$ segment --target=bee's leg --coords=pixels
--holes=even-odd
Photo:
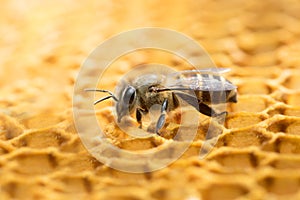
[[[159,132],[159,131],[163,126],[165,122],[167,107],[168,109],[168,99],[164,99],[164,100],[162,104],[161,110],[161,114],[157,122],[156,127],[156,132],[159,136],[160,135]]]
[[[177,95],[190,105],[192,106],[201,113],[208,116],[212,117],[216,117],[227,113],[226,111],[219,113],[218,113],[213,109],[204,103],[202,102],[194,96],[186,93],[180,92],[175,92],[175,95]]]
[[[227,115],[227,111],[226,111],[219,113],[218,113],[213,109],[209,106],[203,103],[199,103],[199,112],[200,112],[205,115],[212,117],[215,117],[225,114]]]
[[[141,109],[137,108],[136,111],[136,119],[139,124],[140,124],[139,127],[140,128],[142,128],[142,113]]]

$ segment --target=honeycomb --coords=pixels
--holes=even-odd
[[[0,199],[100,199],[133,200],[177,199],[184,200],[217,200],[236,199],[240,200],[283,199],[300,199],[300,89],[300,3],[296,0],[239,1],[235,0],[189,0],[143,1],[133,0],[99,1],[93,0],[81,1],[57,0],[33,1],[5,0],[1,2],[0,77]],[[228,105],[229,114],[220,130],[221,134],[211,152],[204,159],[199,159],[199,151],[204,139],[203,129],[199,128],[196,138],[181,158],[163,169],[149,173],[139,174],[126,173],[107,167],[90,155],[81,143],[74,124],[72,110],[73,87],[82,62],[97,45],[113,35],[123,31],[146,26],[164,27],[181,32],[197,40],[209,53],[217,66],[232,69],[225,77],[238,86],[238,103]],[[152,148],[167,142],[172,142],[172,130],[177,127],[169,123],[162,137],[156,136],[144,140],[131,138],[114,128],[108,102],[104,102],[95,109],[101,125],[118,146],[125,149],[136,150]],[[185,64],[171,56],[157,56],[152,52],[138,52],[115,62],[120,70],[112,70],[109,76],[104,76],[102,87],[113,88],[119,76],[137,64],[154,61],[187,69]],[[179,116],[174,113],[173,119]],[[204,121],[202,127],[206,126]]]

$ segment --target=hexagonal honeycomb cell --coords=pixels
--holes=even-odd
[[[1,2],[0,75],[0,200],[31,199],[37,200],[70,199],[158,200],[170,199],[177,200],[225,200],[300,199],[300,23],[300,3],[296,0],[239,1],[233,0],[208,1],[204,0],[142,1],[101,1],[93,0],[81,1],[55,0],[33,1],[5,0]],[[171,29],[183,33],[192,38],[205,48],[213,60],[216,66],[232,70],[223,76],[237,86],[238,103],[226,105],[228,113],[224,123],[217,124],[210,118],[197,113],[200,117],[198,126],[191,122],[183,126],[178,125],[182,118],[191,116],[196,112],[184,107],[182,114],[176,110],[169,113],[161,136],[151,133],[146,138],[135,138],[116,126],[110,100],[95,106],[95,115],[108,140],[117,147],[129,151],[138,152],[155,150],[171,143],[172,148],[164,151],[153,158],[154,162],[175,154],[179,148],[189,141],[189,146],[179,159],[167,166],[157,171],[143,173],[129,173],[110,168],[91,155],[84,146],[78,134],[74,121],[72,106],[73,94],[73,90],[80,67],[96,46],[115,34],[140,27],[158,27]],[[177,70],[185,70],[194,68],[183,59],[170,53],[148,49],[129,53],[115,60],[99,82],[99,87],[113,91],[120,77],[136,66],[147,63],[156,63],[168,65]],[[132,164],[126,159],[109,161],[127,165]],[[189,129],[197,128],[195,137],[190,141]],[[195,58],[200,54],[191,50],[188,54]],[[137,126],[137,122],[132,118],[127,121],[133,126]],[[103,155],[115,156],[108,151],[102,151]],[[204,157],[199,156],[202,150],[208,154]],[[89,63],[100,67],[102,62]],[[181,127],[183,133],[175,135]],[[150,164],[144,166],[145,170],[151,168]],[[103,96],[96,94],[95,99]]]

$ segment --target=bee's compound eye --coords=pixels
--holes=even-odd
[[[124,102],[129,104],[129,105],[133,103],[134,100],[136,95],[136,91],[134,87],[130,86],[128,86],[125,91],[124,94]]]

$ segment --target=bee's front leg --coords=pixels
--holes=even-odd
[[[157,122],[156,127],[156,132],[159,136],[160,135],[159,132],[159,131],[163,126],[165,122],[167,107],[168,109],[168,99],[164,99],[164,100],[162,104],[161,110],[161,114]]]
[[[142,110],[138,108],[136,110],[136,119],[139,124],[140,124],[139,127],[140,128],[142,128]]]

